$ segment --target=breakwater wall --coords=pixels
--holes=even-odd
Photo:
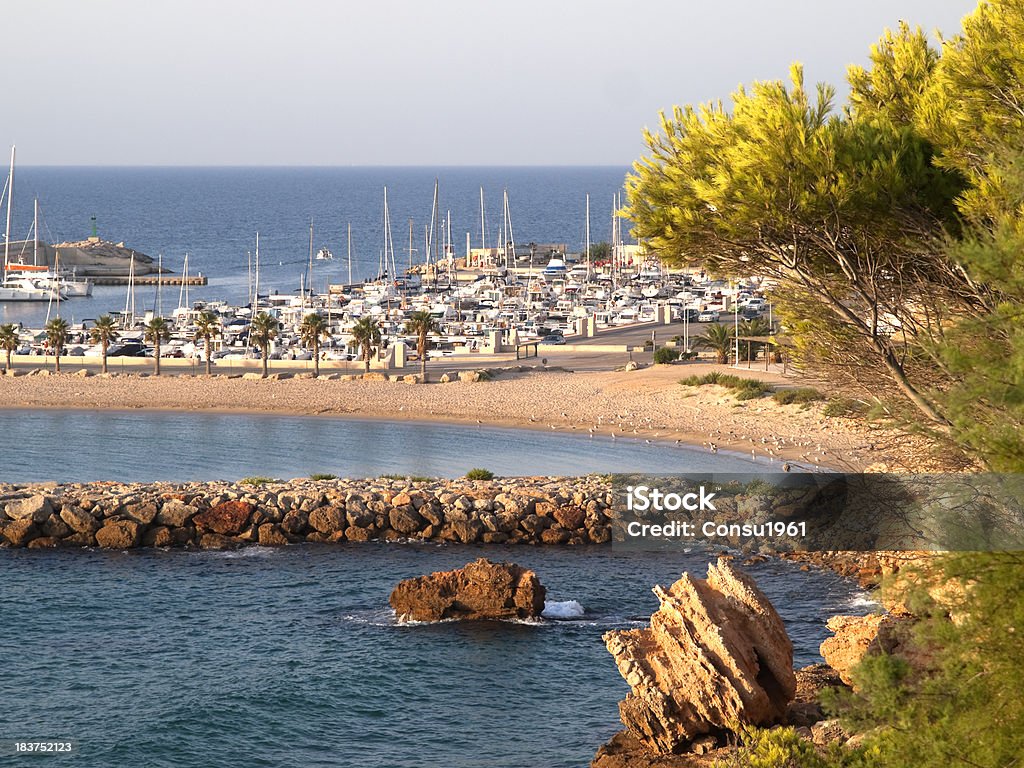
[[[452,480],[324,480],[298,479],[284,482],[96,483],[27,485],[0,484],[0,546],[37,548],[70,547],[132,548],[139,547],[229,549],[252,544],[279,546],[293,543],[420,539],[451,542],[566,545],[601,544],[610,542],[611,485],[605,477],[574,478],[507,478],[484,481]]]

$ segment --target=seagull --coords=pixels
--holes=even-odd
[[[792,467],[791,467],[790,463],[786,462],[782,464],[782,470],[785,472],[790,472]]]

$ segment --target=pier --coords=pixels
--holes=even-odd
[[[137,276],[131,278],[124,276],[113,276],[91,277],[92,283],[97,286],[128,286],[130,278],[136,286],[154,286],[158,284],[170,286],[180,285],[197,286],[207,286],[208,280],[205,275],[191,275],[187,277],[179,275],[166,275],[158,275]]]

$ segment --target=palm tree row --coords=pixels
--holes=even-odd
[[[259,312],[250,323],[249,341],[261,351],[262,377],[267,377],[270,347],[280,332],[280,321],[266,312]],[[301,341],[312,353],[315,377],[319,376],[319,364],[322,342],[332,337],[326,320],[316,312],[304,316],[299,329]],[[365,370],[369,373],[371,358],[382,342],[381,328],[376,320],[370,317],[363,317],[352,327],[352,338],[359,347]],[[426,382],[426,365],[429,335],[438,331],[436,320],[425,310],[414,313],[406,323],[405,332],[416,335],[422,377]],[[206,309],[196,317],[193,342],[203,341],[207,376],[211,374],[213,339],[222,336],[222,327],[216,314]],[[108,349],[121,338],[116,321],[112,316],[105,314],[100,316],[89,330],[90,341],[101,346],[101,371],[108,373]],[[154,317],[143,327],[144,339],[154,347],[154,374],[161,375],[161,345],[171,339],[171,325],[163,317]],[[67,344],[70,329],[66,321],[57,316],[44,326],[48,347],[55,356],[55,371],[60,373],[60,359]],[[11,368],[11,355],[21,345],[15,324],[0,325],[0,349],[6,353],[5,371]]]

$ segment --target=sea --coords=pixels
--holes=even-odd
[[[467,232],[473,247],[500,243],[506,192],[514,242],[518,245],[562,243],[572,252],[584,251],[587,225],[586,202],[589,194],[591,241],[610,240],[615,199],[621,195],[628,168],[616,167],[225,167],[25,167],[16,169],[12,231],[13,242],[28,238],[33,226],[33,200],[39,200],[41,240],[50,243],[83,240],[91,234],[94,216],[97,235],[160,260],[164,267],[181,274],[188,253],[188,273],[208,276],[208,286],[189,288],[187,300],[219,299],[246,304],[257,236],[259,232],[260,291],[287,293],[298,291],[309,261],[309,230],[312,222],[314,251],[326,246],[336,258],[313,263],[313,288],[324,292],[328,283],[348,282],[348,226],[352,231],[352,278],[356,281],[378,275],[385,241],[383,193],[386,186],[393,248],[399,269],[424,260],[426,232],[431,223],[435,180],[438,188],[439,220],[450,219],[450,234],[456,255],[464,255]],[[68,300],[58,309],[65,320],[76,323],[125,306],[126,287],[97,287],[92,298]],[[136,289],[136,308],[167,314],[186,299],[183,289],[164,286],[158,295],[155,287]],[[0,322],[21,322],[41,327],[52,306],[0,303]],[[16,254],[30,261],[31,252]],[[481,224],[481,189],[483,197],[483,228]]]
[[[643,627],[658,604],[651,586],[672,584],[684,570],[703,575],[712,556],[702,552],[624,554],[607,547],[552,548],[369,543],[246,549],[227,553],[171,551],[1,551],[0,644],[5,650],[0,687],[0,740],[73,740],[77,751],[68,757],[0,757],[3,765],[75,765],[83,768],[227,766],[393,768],[586,768],[598,747],[620,728],[617,705],[628,690],[601,638],[607,630]],[[512,560],[535,570],[548,590],[549,617],[531,623],[477,622],[402,625],[388,608],[388,595],[400,579],[460,566],[479,556]],[[828,615],[869,611],[871,600],[850,582],[825,571],[801,572],[793,563],[770,561],[746,568],[781,613],[794,644],[796,665],[816,662]]]
[[[626,554],[607,547],[553,548],[370,543],[244,549],[236,552],[47,550],[0,550],[0,645],[4,650],[0,688],[0,765],[49,762],[99,768],[111,766],[339,766],[347,768],[585,768],[600,744],[619,729],[617,703],[628,691],[600,637],[608,630],[643,626],[657,606],[650,588],[671,583],[685,570],[702,574],[713,555],[699,550]],[[99,235],[149,254],[180,273],[187,252],[191,271],[208,275],[210,285],[190,291],[139,289],[136,307],[164,311],[201,297],[244,303],[257,231],[260,235],[261,287],[282,292],[296,291],[308,260],[310,219],[316,248],[328,247],[338,258],[314,266],[314,287],[347,280],[347,228],[352,223],[354,278],[376,275],[383,241],[383,189],[387,186],[395,249],[402,264],[412,219],[414,262],[423,259],[423,226],[429,223],[435,178],[457,251],[480,243],[480,188],[484,188],[486,243],[496,243],[506,190],[517,243],[565,243],[571,252],[584,246],[586,194],[590,193],[593,241],[610,238],[613,202],[628,169],[622,168],[18,168],[12,237],[27,237],[35,197],[42,213],[40,235],[49,243],[88,237],[94,215]],[[446,424],[266,415],[75,410],[1,410],[0,481],[176,480],[306,476],[315,472],[374,477],[385,473],[454,477],[481,465],[501,475],[751,470],[745,457],[632,440]],[[549,615],[538,622],[399,625],[388,607],[388,594],[400,579],[462,565],[479,556],[516,561],[535,570],[549,589]],[[781,612],[793,641],[797,665],[816,662],[828,615],[870,611],[871,601],[851,582],[826,572],[803,572],[791,563],[768,561],[748,569]],[[125,288],[97,288],[92,298],[66,301],[57,310],[72,323],[125,306]],[[12,740],[73,739],[76,753],[63,757],[3,757]],[[38,325],[56,308],[0,304],[0,321]]]

